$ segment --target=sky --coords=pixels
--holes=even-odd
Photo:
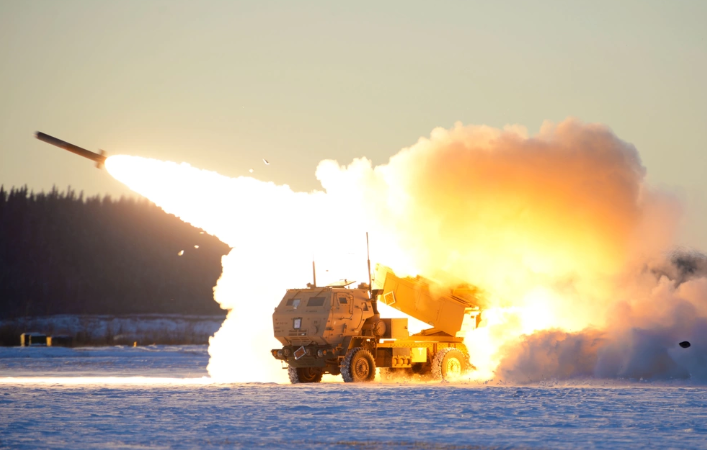
[[[35,191],[71,187],[88,195],[129,195],[127,188],[88,162],[34,139],[37,130],[89,149],[183,162],[232,177],[246,175],[307,191],[321,188],[314,175],[318,162],[332,158],[344,164],[364,155],[378,165],[438,127],[451,128],[455,122],[501,126],[519,123],[535,134],[545,120],[559,122],[568,117],[606,124],[622,139],[637,146],[651,185],[681,198],[686,211],[679,243],[707,251],[707,26],[707,1],[620,1],[378,2],[158,1],[0,1],[0,183],[6,187],[26,185]]]

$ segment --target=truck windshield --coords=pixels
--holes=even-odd
[[[325,297],[314,297],[310,298],[307,304],[308,308],[313,306],[317,307],[319,306],[323,306],[325,299]]]

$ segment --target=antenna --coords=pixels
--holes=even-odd
[[[376,290],[376,294],[374,297],[373,293],[371,275],[370,253],[369,248],[369,239],[368,232],[366,232],[367,259],[368,272],[369,282],[369,296],[373,310],[375,319],[380,319],[380,314],[377,307],[377,297],[381,290]]]
[[[369,296],[371,295],[372,291],[371,269],[370,259],[369,244],[369,239],[368,232],[366,232],[367,255],[367,265],[368,269],[369,285]]]
[[[317,287],[316,282],[316,273],[315,262],[314,257],[312,262],[313,278],[313,288],[315,288]]]

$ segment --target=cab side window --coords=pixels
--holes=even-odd
[[[346,312],[350,313],[352,312],[353,304],[353,298],[348,294],[338,294],[338,300],[340,307],[341,312]]]

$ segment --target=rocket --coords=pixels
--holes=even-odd
[[[54,137],[41,132],[36,132],[36,138],[40,140],[63,149],[93,161],[96,163],[96,167],[100,169],[104,166],[105,161],[107,157],[106,153],[102,149],[98,154],[85,149],[66,142]]]

